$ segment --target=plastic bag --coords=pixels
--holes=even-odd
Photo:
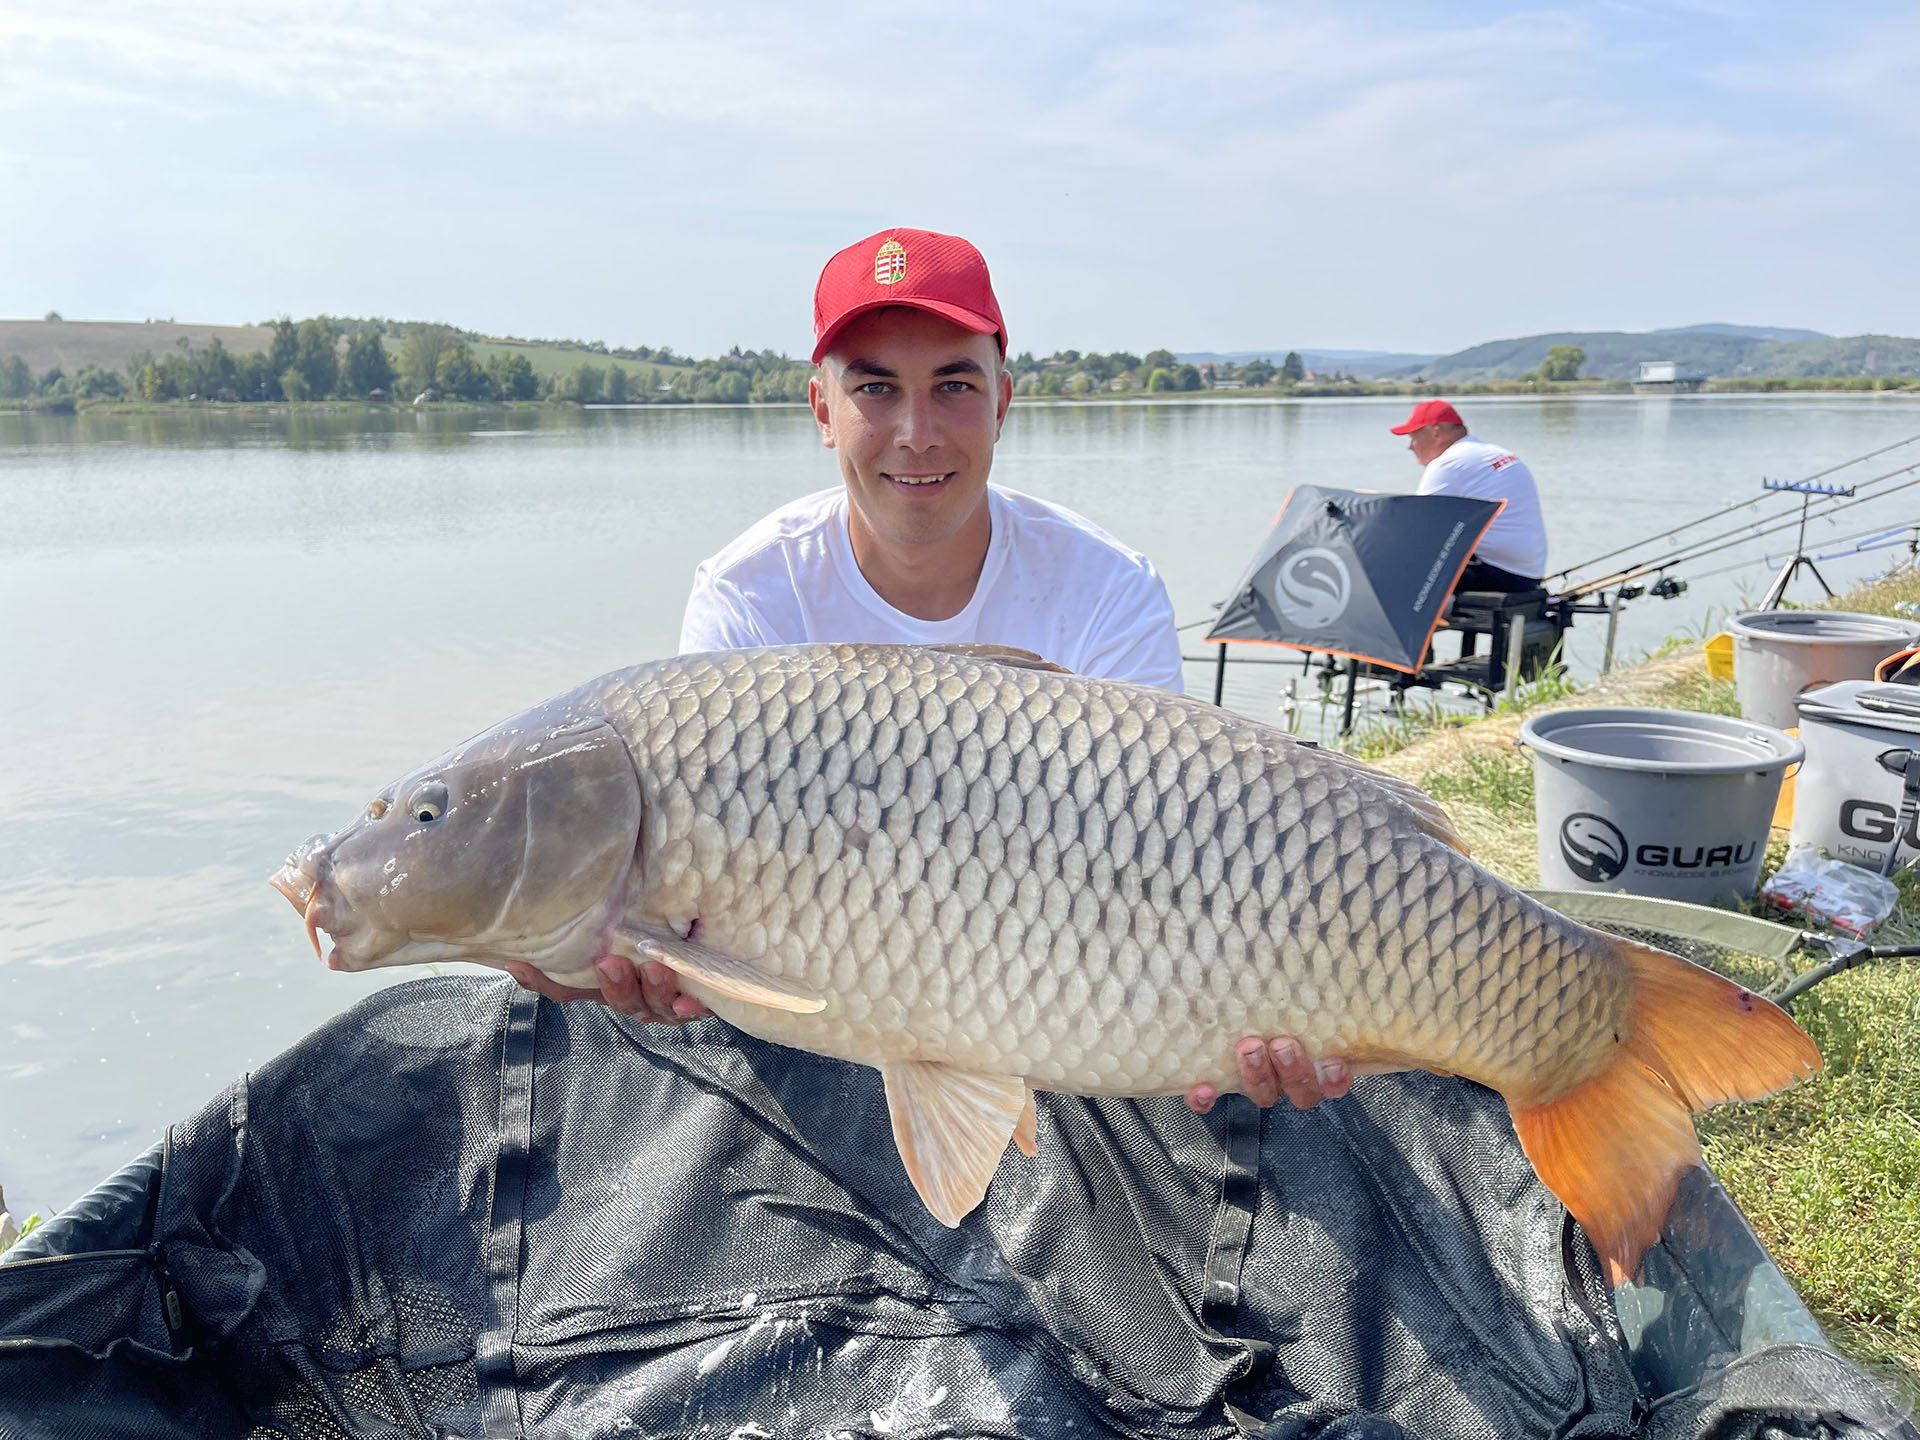
[[[1861,939],[1871,934],[1891,915],[1898,897],[1894,882],[1863,867],[1828,857],[1814,844],[1793,845],[1779,869],[1762,886],[1761,897],[1776,907]]]

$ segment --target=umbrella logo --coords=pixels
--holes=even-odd
[[[1586,812],[1574,812],[1563,821],[1559,833],[1559,843],[1563,859],[1578,878],[1589,883],[1605,883],[1617,877],[1625,868],[1628,856],[1627,842],[1621,830],[1604,817]]]
[[[1274,599],[1283,617],[1292,623],[1308,629],[1322,629],[1335,623],[1345,612],[1351,595],[1351,577],[1346,561],[1331,550],[1316,547],[1302,550],[1289,557],[1281,566],[1276,577]]]

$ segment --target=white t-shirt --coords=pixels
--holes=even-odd
[[[1546,574],[1547,540],[1534,477],[1525,462],[1502,448],[1468,435],[1458,440],[1425,466],[1417,492],[1422,495],[1443,494],[1485,499],[1504,499],[1507,503],[1475,549],[1475,558],[1523,576],[1538,577]]]
[[[959,614],[939,622],[917,619],[894,608],[872,588],[855,561],[848,529],[847,491],[840,487],[803,497],[770,514],[697,568],[683,624],[680,653],[832,641],[922,644],[993,643],[1026,649],[1077,673],[1183,691],[1179,644],[1165,587],[1147,559],[1070,510],[996,486],[988,486],[991,541],[973,597]]]

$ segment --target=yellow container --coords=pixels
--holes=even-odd
[[[1708,639],[1703,646],[1708,674],[1713,679],[1730,680],[1734,679],[1734,638],[1730,633],[1721,632]]]
[[[1771,823],[1775,829],[1792,830],[1795,800],[1795,778],[1800,765],[1793,765],[1784,774]],[[1784,731],[1788,736],[1798,737],[1798,727]]]

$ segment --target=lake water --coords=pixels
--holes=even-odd
[[[692,566],[783,500],[837,481],[802,408],[659,408],[519,413],[179,414],[53,418],[0,414],[0,1178],[15,1214],[65,1205],[249,1069],[372,988],[407,974],[333,975],[317,965],[291,910],[263,881],[294,842],[347,821],[376,788],[465,735],[594,674],[671,651]],[[1155,558],[1183,622],[1205,620],[1246,563],[1293,483],[1410,491],[1418,470],[1388,429],[1406,401],[1211,402],[1015,406],[994,479],[1074,507]],[[1476,400],[1466,407],[1478,433],[1516,449],[1540,477],[1556,567],[1753,492],[1763,476],[1791,479],[1920,431],[1920,404],[1894,397]],[[1628,609],[1621,650],[1628,655],[1764,590],[1769,571],[1758,565]],[[1284,671],[1244,669],[1229,679],[1228,704],[1273,719]],[[1903,496],[1833,524],[1830,535],[1920,514]],[[1595,667],[1602,622],[1589,618],[1576,633],[1575,668]],[[1826,566],[1836,585],[1885,567],[1885,552]],[[1920,457],[1911,449],[1837,478],[1861,478]],[[1190,666],[1189,688],[1211,684],[1206,666]]]

